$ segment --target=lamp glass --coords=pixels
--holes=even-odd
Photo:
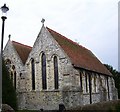
[[[2,12],[5,13],[9,10],[8,6],[7,8],[5,3],[4,6],[1,7]]]

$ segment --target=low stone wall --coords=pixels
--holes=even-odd
[[[77,91],[32,91],[28,92],[25,92],[21,94],[19,92],[18,102],[19,100],[19,109],[37,110],[43,109],[46,110],[58,110],[59,108],[59,104],[63,104],[66,108],[66,109],[77,105],[81,105],[83,103],[81,99],[82,99],[82,97],[81,92]]]
[[[51,110],[52,107],[53,111],[55,109],[59,109],[59,104],[62,103],[62,97],[60,92],[58,91],[54,92],[56,91],[44,91],[38,92],[40,91],[36,92],[38,91],[33,91],[29,92],[25,92],[25,93],[20,95],[19,98],[23,98],[20,100],[23,100],[21,101],[25,103],[21,103],[20,108],[21,109],[37,110],[43,109],[46,110]]]
[[[77,110],[81,111],[81,112],[85,110],[98,111],[105,110],[105,112],[113,111],[113,112],[117,109],[119,108],[120,111],[120,98],[119,100],[115,100],[102,102],[91,104],[86,105],[82,106],[78,106],[74,108],[70,108],[67,110]]]

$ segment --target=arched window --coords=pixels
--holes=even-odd
[[[46,74],[46,57],[44,53],[43,53],[41,58],[42,70],[42,87],[43,89],[47,89]]]
[[[5,63],[8,70],[9,70],[11,66],[11,60],[7,59],[6,58]]]
[[[13,85],[13,73],[14,72],[10,71],[10,78],[12,82]]]
[[[16,90],[16,70],[14,73],[14,87]]]
[[[32,78],[32,90],[35,90],[35,70],[34,59],[31,59],[31,66]]]
[[[13,79],[13,85],[16,90],[16,76],[15,65],[12,65],[13,77],[12,75]]]
[[[108,96],[109,101],[110,99],[109,88],[109,81],[108,77],[106,77],[107,79],[107,86]]]
[[[83,90],[82,83],[82,72],[80,72],[80,89]]]
[[[10,78],[12,82],[15,89],[16,89],[16,74],[15,65],[12,65],[12,63],[10,59],[6,59],[5,62],[7,68],[10,74]]]
[[[58,82],[58,63],[56,55],[54,58],[54,85],[55,89],[58,89],[58,85],[59,87]]]
[[[97,91],[96,79],[97,78],[95,73],[94,80],[94,92],[98,92]]]
[[[10,71],[10,78],[12,82],[14,88],[16,89],[16,71]]]
[[[88,92],[88,81],[87,83],[88,78],[86,73],[85,72],[85,76],[86,88],[86,92]]]

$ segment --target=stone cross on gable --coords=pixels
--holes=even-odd
[[[41,22],[44,24],[45,20],[46,19],[42,18]]]

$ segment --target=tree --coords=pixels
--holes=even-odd
[[[2,102],[3,104],[7,104],[11,106],[13,109],[17,110],[17,101],[16,92],[14,88],[11,80],[10,77],[9,73],[5,65],[4,60],[2,62]]]
[[[110,65],[106,64],[104,64],[108,70],[112,73],[114,81],[115,81],[115,87],[117,88],[118,92],[118,97],[120,100],[120,71],[119,73],[116,69],[112,69],[114,68]]]

